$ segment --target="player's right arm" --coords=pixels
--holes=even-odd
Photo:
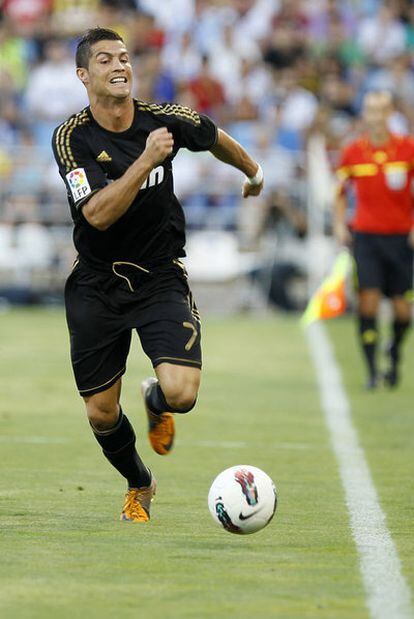
[[[173,137],[166,127],[162,127],[149,134],[144,151],[125,172],[120,178],[108,183],[104,173],[96,162],[86,150],[80,135],[73,131],[71,135],[70,149],[66,144],[64,130],[59,135],[59,128],[55,134],[53,140],[53,148],[59,167],[60,173],[67,186],[69,199],[76,212],[82,211],[84,217],[90,225],[101,231],[105,231],[123,215],[131,205],[137,193],[153,168],[165,159],[173,150]]]
[[[336,194],[334,202],[333,217],[333,233],[339,245],[344,246],[349,246],[353,240],[347,223],[347,211],[346,184],[350,178],[350,167],[347,163],[347,149],[342,155],[340,164],[336,171],[337,183]]]
[[[128,210],[140,188],[153,168],[163,161],[173,151],[173,137],[166,127],[162,127],[150,133],[147,139],[145,150],[126,171],[121,177],[94,194],[83,207],[83,214],[86,220],[94,227],[102,231],[106,230],[114,223]]]

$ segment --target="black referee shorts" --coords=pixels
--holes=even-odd
[[[389,235],[354,232],[353,251],[356,265],[357,285],[358,289],[379,288],[387,297],[404,296],[412,290],[413,280],[413,251],[408,242],[408,234],[391,234]]]
[[[155,367],[164,362],[180,365],[201,368],[201,338],[200,319],[189,288],[185,268],[176,260],[149,272],[143,272],[130,263],[117,263],[113,273],[96,272],[81,263],[77,264],[67,280],[65,288],[66,317],[70,335],[71,357],[75,378],[80,395],[87,396],[106,390],[124,374],[131,341],[132,330],[136,329],[143,349]]]

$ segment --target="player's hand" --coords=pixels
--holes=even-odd
[[[246,198],[250,196],[258,196],[261,192],[263,188],[264,184],[264,180],[258,185],[254,185],[250,184],[247,180],[243,183],[242,190],[242,194],[243,198]]]
[[[345,223],[341,222],[336,222],[334,226],[334,235],[339,245],[346,247],[350,247],[352,243],[352,236],[350,231],[348,227]]]
[[[174,144],[173,136],[166,127],[162,127],[151,132],[148,136],[144,153],[149,157],[154,167],[161,162],[172,153]]]

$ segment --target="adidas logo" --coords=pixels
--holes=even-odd
[[[96,160],[98,162],[108,162],[112,161],[112,159],[104,149],[97,157]]]

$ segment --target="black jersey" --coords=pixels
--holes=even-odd
[[[185,234],[185,221],[182,207],[174,194],[172,160],[181,147],[194,151],[210,150],[217,140],[217,128],[209,118],[181,105],[170,104],[162,105],[145,103],[134,99],[135,111],[131,128],[122,132],[113,132],[105,129],[95,121],[89,107],[71,117],[54,131],[52,142],[54,155],[59,167],[59,172],[66,185],[69,204],[74,224],[74,243],[81,259],[92,266],[105,269],[118,260],[144,265],[184,256]],[[82,207],[93,194],[123,175],[127,169],[144,151],[148,134],[159,127],[166,127],[173,134],[174,145],[172,154],[150,172],[127,211],[105,231],[99,231],[88,223],[82,213]]]

